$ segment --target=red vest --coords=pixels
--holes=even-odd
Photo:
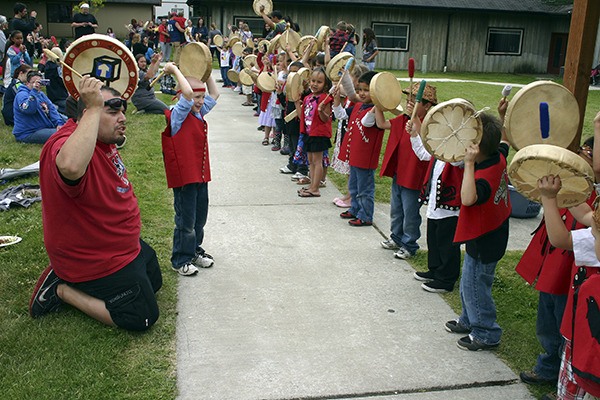
[[[508,189],[508,176],[506,170],[506,160],[504,156],[500,154],[500,162],[483,169],[475,170],[475,180],[482,179],[488,182],[491,188],[491,194],[489,199],[484,203],[461,208],[457,224],[454,242],[461,243],[475,239],[500,227],[504,221],[510,217],[511,207]]]
[[[461,206],[460,189],[462,184],[463,168],[458,166],[454,166],[447,162],[436,183],[436,209],[440,208],[453,211],[458,211]],[[436,158],[431,158],[419,199],[423,204],[427,204],[429,200],[429,196],[431,191],[431,179],[436,161]]]
[[[188,114],[180,129],[175,136],[171,136],[171,110],[165,110],[167,122],[167,126],[165,130],[162,134],[162,146],[167,182],[169,188],[181,187],[187,184],[194,183],[203,183],[211,181],[209,158],[209,154],[207,137],[208,133],[208,126],[206,122],[199,119],[191,113]]]
[[[572,367],[576,377],[577,383],[589,393],[595,396],[600,396],[600,276],[598,268],[587,268],[596,271],[574,290],[572,307],[573,319],[570,327],[572,331],[571,339],[572,343]]]
[[[318,107],[324,101],[326,105],[333,101],[331,97],[327,97],[326,93],[320,94],[316,104],[314,114],[310,128],[310,132],[307,131],[307,127],[305,119],[306,118],[305,111],[306,104],[314,95],[307,95],[304,99],[302,105],[302,111],[300,114],[300,132],[312,136],[326,137],[331,138],[332,134],[332,125],[331,118],[324,122],[319,116]]]
[[[412,149],[410,138],[410,134],[405,130],[406,122],[410,119],[404,114],[390,120],[391,125],[390,132],[380,172],[380,176],[396,177],[396,184],[403,187],[414,190],[421,190],[428,166],[428,162],[419,160]]]
[[[563,295],[567,294],[570,286],[571,270],[573,266],[574,260],[573,252],[553,247],[549,241],[544,220],[542,220],[525,252],[516,267],[516,272],[526,280],[530,285],[535,285],[535,289],[542,292],[558,295]],[[566,227],[569,231],[586,228],[585,226],[578,223],[567,209],[561,209],[560,213]],[[587,202],[591,206],[596,198],[594,190]]]
[[[355,103],[349,119],[347,130],[340,148],[340,152],[338,158],[342,161],[348,161],[351,166],[359,168],[375,170],[378,166],[384,131],[375,125],[371,127],[365,127],[360,121],[373,106],[373,104],[363,108],[363,103]]]

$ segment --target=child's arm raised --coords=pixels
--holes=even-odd
[[[376,123],[377,127],[381,129],[389,129],[391,128],[391,124],[389,120],[386,120],[384,115],[382,111],[376,106],[374,106]]]
[[[211,74],[206,82],[206,84],[208,93],[215,101],[219,98],[220,94],[218,88],[218,87]]]
[[[183,75],[179,69],[173,62],[170,62],[165,65],[164,72],[173,75],[177,81],[182,95],[184,97],[188,100],[191,100],[193,96],[193,91],[188,81]]]
[[[461,188],[461,201],[463,206],[471,206],[475,204],[478,198],[477,195],[476,184],[474,175],[475,161],[476,158],[479,153],[479,145],[471,143],[467,148],[464,160],[464,170]]]
[[[563,222],[557,205],[556,196],[561,187],[561,181],[559,176],[548,175],[538,180],[538,187],[540,191],[542,203],[544,210],[544,216],[549,239],[551,244],[555,247],[567,250],[573,250],[573,245],[571,233],[566,227]]]

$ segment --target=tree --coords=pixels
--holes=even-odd
[[[82,1],[78,4],[73,7],[73,13],[79,13],[80,11],[80,5],[86,3],[90,4],[90,9],[96,11],[104,7],[104,4],[105,0],[93,0],[85,1],[86,0]]]

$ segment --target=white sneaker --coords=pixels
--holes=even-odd
[[[301,179],[306,177],[306,176],[299,172],[296,172],[295,174],[291,176],[291,180],[293,181],[297,181]]]
[[[293,172],[293,171],[289,169],[287,165],[284,166],[279,169],[279,170],[281,173],[286,174],[292,174]]]
[[[241,88],[240,86],[236,86],[233,90],[235,92],[241,92]]]
[[[199,271],[197,267],[192,263],[188,263],[179,268],[172,268],[176,271],[181,275],[184,276],[188,276],[195,275]]]
[[[400,247],[394,254],[395,257],[397,258],[406,260],[412,257],[411,253],[409,251],[402,247]]]
[[[196,266],[200,268],[209,268],[213,266],[214,264],[214,258],[207,253],[203,253],[205,254],[198,254],[193,258],[191,262]]]
[[[390,238],[386,240],[379,243],[384,249],[393,250],[397,250],[401,247],[392,239]]]

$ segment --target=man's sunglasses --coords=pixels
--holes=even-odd
[[[127,101],[121,98],[112,98],[104,102],[104,106],[106,106],[114,110],[121,111],[121,107],[125,113],[127,109]]]

